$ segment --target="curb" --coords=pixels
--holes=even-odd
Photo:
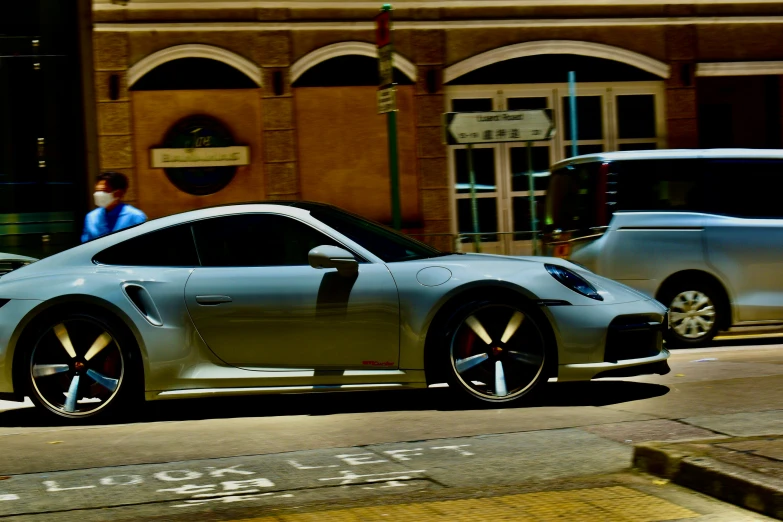
[[[783,520],[783,480],[697,454],[685,452],[657,443],[645,443],[634,446],[633,463],[634,467],[651,474],[668,479],[674,483],[752,511]]]

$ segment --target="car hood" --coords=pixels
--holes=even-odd
[[[563,300],[575,305],[619,304],[640,301],[650,301],[649,297],[625,285],[598,275],[581,266],[560,258],[537,256],[507,256],[488,254],[474,254],[453,254],[414,262],[419,268],[440,266],[451,271],[453,275],[451,282],[505,281],[525,288],[539,299],[546,300]],[[580,275],[594,286],[604,300],[599,301],[583,296],[560,283],[546,271],[544,264],[552,264],[565,267]]]

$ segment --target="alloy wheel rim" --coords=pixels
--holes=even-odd
[[[487,401],[498,402],[510,401],[526,393],[537,381],[544,367],[545,359],[545,346],[542,335],[535,323],[527,314],[513,306],[503,305],[489,305],[474,311],[462,321],[452,337],[450,350],[451,362],[455,374],[463,386],[474,395]]]
[[[698,339],[708,334],[715,324],[716,314],[715,306],[709,297],[703,292],[693,290],[682,292],[675,296],[670,306],[670,319],[672,328],[678,336],[687,339]]]
[[[91,319],[81,318],[65,320],[52,326],[40,337],[31,354],[29,370],[33,386],[38,397],[47,408],[60,415],[68,417],[80,417],[92,415],[104,408],[115,398],[122,385],[124,374],[124,361],[119,344],[103,324]]]

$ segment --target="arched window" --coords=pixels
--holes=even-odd
[[[214,89],[237,89],[256,88],[257,84],[245,74],[230,65],[216,60],[205,58],[181,58],[166,62],[154,68],[139,79],[129,89],[133,91],[156,90],[191,90]]]

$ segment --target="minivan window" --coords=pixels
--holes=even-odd
[[[609,177],[616,177],[617,184],[616,211],[683,211],[698,212],[704,210],[704,187],[702,183],[701,161],[697,159],[677,159],[675,160],[637,160],[613,162],[609,165]]]
[[[783,218],[783,207],[780,202],[780,189],[783,185],[783,160],[775,159],[727,159],[706,159],[705,166],[708,182],[704,189],[709,195],[708,211],[712,213],[743,218]]]

